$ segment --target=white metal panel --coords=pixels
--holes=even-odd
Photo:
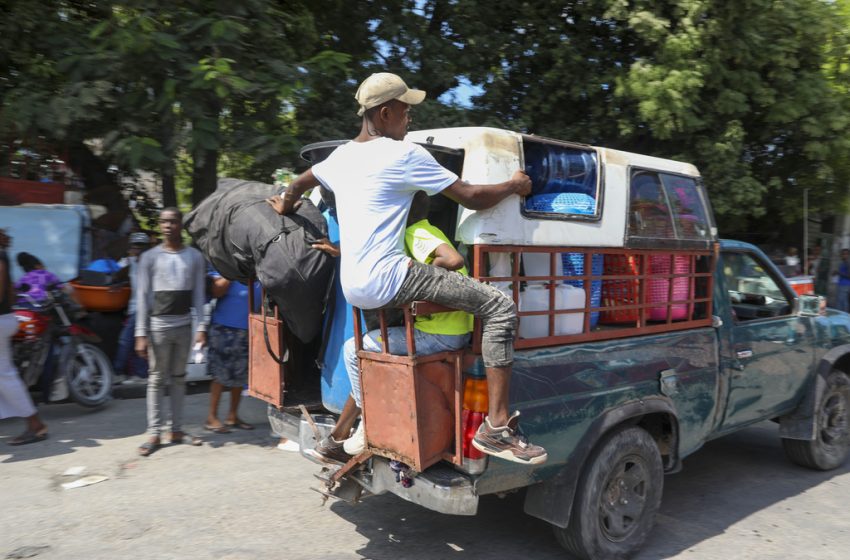
[[[689,163],[666,159],[605,148],[597,148],[604,155],[604,159],[610,163],[614,163],[626,167],[630,166],[673,173],[678,174],[698,177],[699,173],[696,167]]]
[[[604,148],[596,148],[599,157],[603,187],[601,218],[597,221],[535,218],[522,216],[520,196],[511,196],[492,208],[481,211],[459,208],[456,241],[471,244],[624,247],[627,222],[628,186],[628,170],[631,166],[693,176],[699,176],[696,166],[681,162]],[[524,167],[521,135],[510,131],[484,127],[464,127],[416,131],[408,134],[407,140],[424,143],[430,140],[434,144],[465,151],[462,179],[473,184],[493,184],[508,180],[515,171]]]

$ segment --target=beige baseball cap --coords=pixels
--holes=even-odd
[[[426,91],[410,89],[398,75],[383,72],[373,74],[363,81],[355,94],[355,98],[360,105],[358,116],[362,116],[366,110],[370,109],[393,99],[412,105],[420,104],[426,97]]]

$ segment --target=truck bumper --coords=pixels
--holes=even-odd
[[[371,494],[377,495],[390,492],[410,502],[441,513],[456,515],[476,515],[479,497],[475,493],[473,484],[470,478],[450,467],[441,464],[435,465],[415,477],[412,486],[406,488],[396,481],[396,473],[391,470],[388,459],[381,457],[374,457],[371,462],[371,470],[365,469],[349,475]]]
[[[407,501],[444,514],[461,515],[476,515],[479,498],[475,491],[472,479],[466,475],[445,464],[438,464],[415,476],[412,487],[404,488],[396,479],[396,473],[391,469],[387,458],[375,456],[364,464],[362,468],[345,476],[342,480],[351,479],[372,495],[378,495],[390,492]],[[312,429],[304,419],[291,414],[283,414],[270,407],[269,417],[275,431],[278,435],[299,441],[301,455],[310,460],[328,468],[327,464],[320,462],[312,453],[317,441]],[[315,414],[314,421],[321,437],[325,437],[333,430],[334,418]]]

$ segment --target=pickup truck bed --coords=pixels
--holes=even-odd
[[[525,512],[554,524],[559,540],[574,528],[587,487],[579,482],[599,465],[601,453],[626,436],[649,434],[664,473],[681,469],[682,459],[700,448],[706,441],[765,419],[778,420],[791,460],[821,469],[815,451],[826,441],[817,424],[825,422],[834,438],[825,444],[842,462],[848,447],[847,407],[850,403],[850,385],[845,374],[850,368],[850,315],[832,310],[801,312],[801,301],[757,247],[737,242],[723,242],[713,284],[713,325],[646,335],[517,350],[510,393],[511,406],[521,411],[523,432],[549,451],[549,461],[535,468],[491,458],[485,472],[474,477],[443,461],[415,475],[412,486],[401,485],[389,459],[376,455],[343,477],[330,494],[356,501],[365,494],[395,493],[399,497],[446,514],[475,515],[479,496],[527,488]],[[746,304],[757,308],[753,314],[739,314],[735,297],[741,285],[768,287]],[[307,421],[291,421],[298,426],[303,455],[315,459],[310,450],[316,439]],[[759,282],[737,278],[728,265],[743,260],[749,264],[744,273],[757,275]],[[329,479],[341,466],[324,464],[322,478]],[[332,417],[318,426],[321,437],[332,429]],[[480,358],[463,369],[472,373],[483,370]],[[647,466],[645,483],[657,485]],[[824,413],[824,400],[834,404]]]

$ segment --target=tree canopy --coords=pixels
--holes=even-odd
[[[152,0],[83,3],[66,0],[8,0],[0,24],[0,138],[51,142],[74,154],[90,139],[101,139],[100,161],[127,169],[151,170],[161,176],[165,203],[176,201],[175,185],[184,177],[196,203],[214,188],[216,177],[225,174],[266,181],[276,167],[302,168],[298,148],[313,141],[354,136],[358,126],[353,94],[358,82],[373,71],[393,71],[429,93],[429,100],[415,111],[414,127],[484,124],[693,162],[700,168],[723,230],[742,230],[766,215],[773,224],[800,220],[803,189],[807,190],[814,210],[846,206],[849,169],[850,3],[846,0],[743,0],[577,0],[573,2],[497,0],[371,0],[355,3],[338,0],[275,2],[269,0],[164,2]],[[476,93],[465,107],[444,100],[463,81],[472,84]]]

